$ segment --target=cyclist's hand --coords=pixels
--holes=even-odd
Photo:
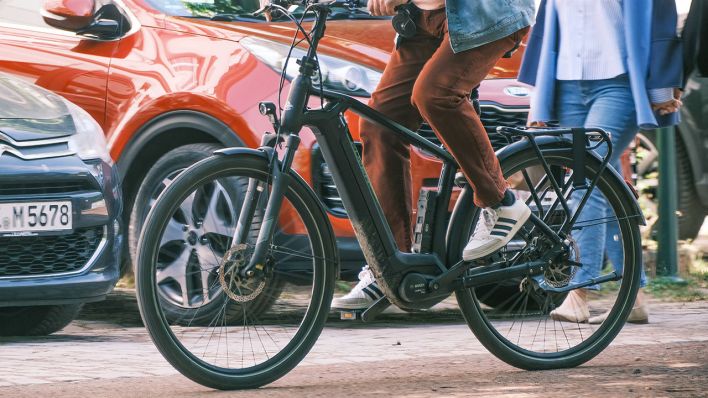
[[[260,0],[260,9],[266,9],[270,6],[271,2],[271,0]],[[265,18],[268,22],[272,21],[272,16],[270,11],[264,11],[263,14]]]
[[[372,16],[389,16],[395,14],[395,7],[399,5],[407,3],[407,0],[369,0],[367,6],[368,10]]]

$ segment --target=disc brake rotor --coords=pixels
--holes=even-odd
[[[566,286],[570,283],[578,269],[578,267],[575,263],[580,263],[580,253],[578,245],[573,238],[569,236],[567,239],[568,241],[568,252],[558,261],[554,261],[553,264],[549,265],[544,272],[544,279],[549,285],[557,288]]]
[[[247,254],[248,245],[244,244],[238,244],[230,248],[225,254],[219,268],[219,281],[222,288],[228,297],[237,302],[247,302],[256,298],[263,290],[265,286],[265,279],[247,278],[242,277],[240,272],[248,263],[249,256]]]

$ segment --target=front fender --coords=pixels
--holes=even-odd
[[[296,184],[302,187],[309,197],[309,201],[317,207],[322,218],[326,223],[326,241],[336,242],[334,231],[327,215],[328,214],[322,202],[312,189],[296,170],[290,168],[290,172],[286,175],[289,177],[289,184]],[[218,156],[249,156],[259,158],[267,165],[275,149],[268,146],[263,146],[256,149],[244,147],[235,147],[220,149],[213,153]],[[336,278],[339,279],[341,271],[340,256],[339,249],[335,243],[333,243],[334,249],[334,265]]]
[[[268,149],[272,150],[272,148],[269,148],[260,147],[256,149],[244,147],[231,147],[227,148],[221,149],[214,152],[215,155],[226,156],[250,155],[252,156],[261,157],[268,161],[269,157]]]

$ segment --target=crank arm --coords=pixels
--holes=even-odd
[[[532,276],[542,274],[545,270],[548,263],[544,261],[535,261],[524,263],[496,270],[486,270],[482,267],[478,268],[479,272],[469,275],[462,277],[462,286],[466,288],[472,288],[496,283],[519,277]]]

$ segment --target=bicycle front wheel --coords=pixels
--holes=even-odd
[[[515,279],[496,284],[457,290],[456,295],[462,312],[468,324],[481,343],[497,357],[516,367],[533,370],[573,367],[590,360],[610,344],[622,327],[634,303],[640,282],[641,262],[641,245],[638,224],[641,219],[622,180],[607,170],[600,172],[600,162],[589,157],[586,166],[586,179],[591,180],[600,174],[596,189],[606,198],[607,216],[596,219],[579,218],[567,238],[571,248],[566,256],[553,262],[543,274]],[[541,161],[533,150],[520,152],[500,161],[505,176],[521,200],[528,196],[527,203],[534,213],[556,232],[571,219],[575,210],[571,204],[566,210],[560,205],[552,207],[558,196],[551,187],[550,177],[556,180],[564,198],[571,202],[585,190],[574,191],[572,174],[573,158],[570,150],[566,149],[545,150],[544,156],[555,176],[547,176],[541,172]],[[590,280],[583,278],[589,271],[591,251],[601,252],[605,242],[594,241],[582,248],[572,242],[594,228],[606,228],[607,235],[612,231],[613,244],[612,263],[606,262],[594,277],[612,277],[619,274],[621,279],[598,284],[587,290],[589,317],[606,316],[600,324],[589,324],[587,313],[579,307],[566,306],[558,310],[568,294],[563,288],[572,288]],[[507,246],[487,260],[501,266],[533,260],[543,254],[537,249],[539,235],[529,221]],[[462,248],[475,227],[481,212],[477,209],[468,214],[460,235],[452,244],[458,244],[457,248],[451,247],[451,257],[459,259]],[[558,313],[568,314],[569,307],[573,311],[568,318],[559,319]],[[494,308],[484,304],[494,302]]]
[[[142,317],[149,334],[164,357],[182,374],[203,385],[219,389],[242,389],[259,387],[283,376],[301,361],[316,341],[325,323],[333,293],[336,270],[336,249],[330,224],[316,197],[303,180],[293,174],[284,198],[277,231],[264,262],[264,270],[246,278],[238,271],[250,262],[272,180],[266,160],[257,156],[244,155],[239,157],[213,156],[190,167],[171,182],[157,200],[146,219],[138,247],[136,281],[138,300]],[[249,182],[262,194],[249,218],[250,229],[245,242],[232,242]]]

